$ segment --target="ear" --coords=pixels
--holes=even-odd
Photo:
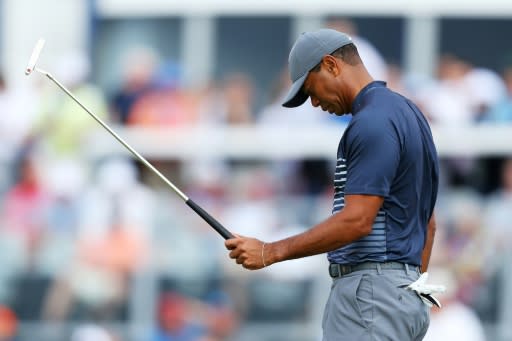
[[[341,71],[342,64],[339,60],[334,57],[330,55],[327,55],[323,57],[322,61],[323,67],[326,71],[334,76],[338,76],[338,75]]]

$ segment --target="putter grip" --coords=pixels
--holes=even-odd
[[[230,239],[235,237],[223,226],[214,218],[207,212],[197,204],[191,199],[189,198],[190,199],[186,200],[186,204],[191,208],[200,216],[212,227],[225,239]]]

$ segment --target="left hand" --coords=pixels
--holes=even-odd
[[[232,252],[228,253],[230,258],[235,259],[237,264],[241,264],[245,268],[251,270],[256,270],[265,267],[263,263],[262,252],[264,243],[258,239],[245,237],[237,235],[235,235],[235,238],[229,239],[225,241],[225,247]]]

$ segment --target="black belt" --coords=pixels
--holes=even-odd
[[[338,264],[332,263],[329,266],[329,275],[333,278],[340,277],[351,273],[355,271],[368,270],[387,270],[400,270],[418,272],[419,274],[419,266],[413,265],[397,262],[364,262],[364,263],[353,265]]]

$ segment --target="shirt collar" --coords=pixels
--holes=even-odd
[[[367,94],[372,90],[376,88],[379,88],[386,87],[386,82],[382,81],[372,81],[363,88],[357,95],[354,100],[352,104],[352,114],[356,114],[362,107],[364,103],[363,100],[366,94]]]

